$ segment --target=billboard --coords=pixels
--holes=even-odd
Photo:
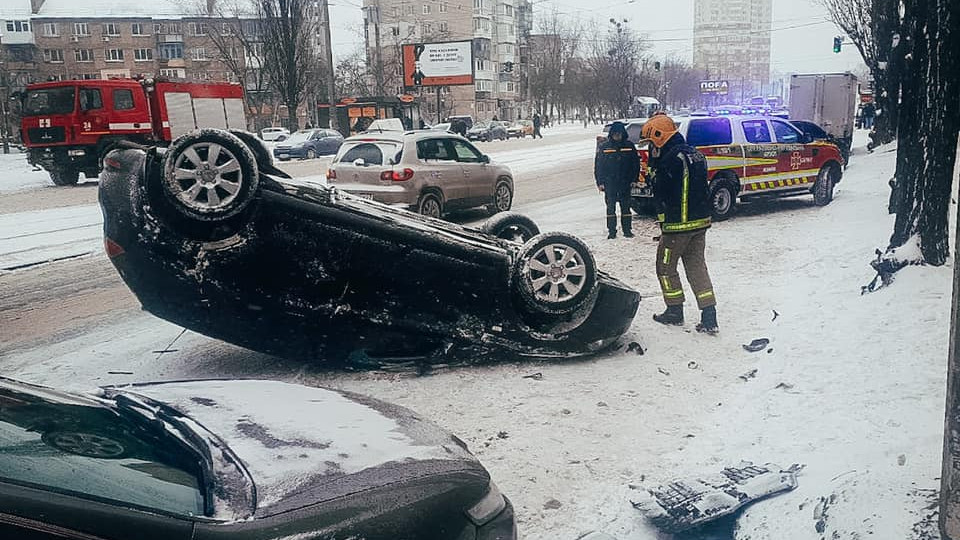
[[[402,44],[404,87],[433,86],[471,85],[474,81],[472,40],[448,42],[413,44]]]
[[[710,81],[700,81],[700,93],[706,95],[727,95],[729,91],[729,82],[725,80],[714,80]]]

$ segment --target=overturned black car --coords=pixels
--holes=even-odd
[[[567,233],[541,233],[528,217],[510,213],[496,214],[479,231],[349,195],[308,179],[294,180],[273,166],[267,149],[250,133],[203,130],[181,137],[168,148],[121,147],[106,155],[99,188],[107,253],[130,289],[150,313],[197,332],[255,350],[287,356],[336,360],[408,357],[481,357],[486,353],[507,350],[523,356],[559,357],[589,354],[608,348],[629,328],[641,298],[636,291],[598,270],[586,244]],[[392,175],[383,182],[393,182],[406,175]]]

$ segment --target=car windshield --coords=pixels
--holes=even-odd
[[[313,130],[302,130],[294,133],[287,138],[284,142],[290,144],[297,144],[302,143],[310,139],[314,132]]]
[[[75,104],[75,87],[71,86],[67,87],[53,88],[28,91],[24,103],[23,112],[25,116],[47,115],[60,114],[67,114],[73,112]]]
[[[198,456],[172,436],[139,416],[81,401],[66,401],[0,388],[0,480],[71,494],[83,498],[111,501],[158,511],[191,516],[206,515],[205,493]]]

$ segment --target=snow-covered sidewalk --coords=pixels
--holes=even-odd
[[[102,214],[98,205],[84,205],[0,215],[0,271],[20,268],[54,260],[58,260],[102,251]]]

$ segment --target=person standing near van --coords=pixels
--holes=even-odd
[[[607,140],[598,148],[595,160],[595,178],[599,192],[603,192],[606,205],[606,222],[609,240],[617,237],[617,205],[620,205],[620,221],[624,237],[630,238],[634,236],[632,232],[632,213],[630,208],[631,196],[631,184],[637,182],[641,166],[640,159],[634,144],[629,141],[625,125],[621,122],[614,122],[610,128]]]

